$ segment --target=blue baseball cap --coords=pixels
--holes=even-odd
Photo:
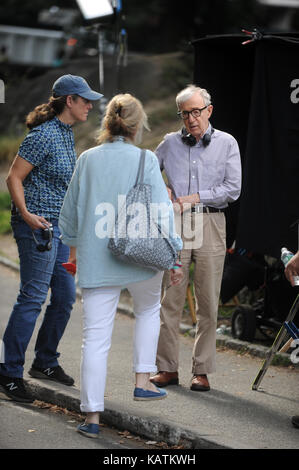
[[[57,79],[53,85],[52,90],[53,93],[58,96],[71,95],[76,94],[83,98],[90,100],[98,100],[103,97],[103,94],[96,92],[91,89],[86,81],[83,77],[71,75],[72,74],[68,74],[62,76]]]

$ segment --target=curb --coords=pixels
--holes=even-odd
[[[101,422],[120,430],[126,430],[147,439],[165,442],[169,445],[173,446],[177,445],[184,446],[184,449],[232,449],[232,447],[226,446],[209,439],[204,438],[199,434],[159,419],[159,421],[154,417],[134,414],[118,405],[117,408],[106,400],[105,405],[105,410],[101,412]],[[72,388],[66,392],[62,390],[60,384],[50,383],[46,386],[39,381],[31,378],[26,381],[27,387],[35,399],[49,403],[51,403],[77,413],[81,414],[80,407],[80,393],[78,389]]]
[[[5,266],[15,271],[19,271],[20,269],[19,264],[10,260],[9,259],[2,256],[0,256],[0,263]]]

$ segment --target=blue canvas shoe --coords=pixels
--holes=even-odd
[[[134,390],[134,400],[138,401],[155,400],[166,398],[168,394],[167,393],[164,389],[161,389],[157,387],[157,392],[141,389],[143,388],[137,388],[137,386]]]
[[[77,427],[77,431],[87,437],[93,438],[97,438],[99,436],[100,428],[98,424],[91,423],[87,424],[83,424],[85,423],[81,424]]]

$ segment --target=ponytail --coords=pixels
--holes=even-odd
[[[117,95],[108,103],[104,119],[103,120],[101,130],[97,140],[97,144],[101,144],[108,141],[112,142],[116,136],[122,136],[126,139],[136,142],[140,139],[143,127],[149,129],[147,123],[147,117],[142,105],[138,99],[127,93]]]
[[[55,116],[61,114],[66,104],[66,100],[67,96],[58,96],[60,97],[50,96],[48,103],[46,103],[36,106],[34,110],[29,113],[26,118],[26,124],[29,129],[31,129],[41,124],[54,118]]]

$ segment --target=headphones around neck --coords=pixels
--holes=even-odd
[[[181,133],[181,138],[182,140],[186,145],[193,146],[197,143],[196,139],[192,134],[188,133],[185,127],[183,127]],[[211,140],[211,137],[214,132],[214,128],[212,126],[211,131],[211,133],[206,133],[201,140],[202,140],[203,146],[206,147],[210,144]]]
[[[33,230],[32,232],[33,238],[36,245],[37,250],[41,252],[50,251],[52,247],[53,232],[53,228],[52,223],[49,228],[44,229],[42,232],[42,238],[45,240],[47,240],[47,243],[43,245],[44,244],[39,243],[35,236]]]

